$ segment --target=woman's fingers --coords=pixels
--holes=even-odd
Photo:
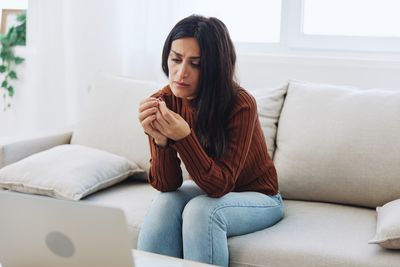
[[[174,122],[175,119],[174,112],[169,109],[164,101],[160,101],[159,104],[159,108],[163,118],[164,118],[167,123],[171,123]]]
[[[151,127],[152,122],[156,119],[156,116],[154,115],[152,115],[147,117],[141,121],[142,127],[144,128],[145,132],[149,133],[150,135],[149,131],[153,130],[152,129],[152,125]]]
[[[147,109],[155,107],[158,107],[158,102],[156,98],[152,97],[148,98],[146,98],[146,99],[140,102],[139,109],[139,113],[140,113]]]
[[[161,133],[164,129],[162,125],[166,125],[166,121],[163,119],[158,107],[159,105],[159,99],[153,97],[149,97],[141,101],[139,105],[139,113],[138,118],[145,132],[149,135],[154,138],[155,142],[158,144],[165,144],[168,139],[165,134]],[[159,119],[161,122],[157,121],[157,112]]]
[[[157,110],[156,115],[156,119],[164,128],[168,127],[169,123],[165,118],[160,111],[161,110]]]
[[[139,104],[141,105],[147,102],[156,100],[156,98],[154,97],[149,97],[145,99],[142,100],[142,102],[141,100]]]
[[[159,129],[156,128],[154,124],[157,124],[155,120],[155,115],[151,115],[143,120],[142,123],[143,128],[145,132],[154,138],[158,139],[165,138]]]
[[[141,122],[149,116],[156,113],[158,109],[158,100],[152,96],[141,101],[139,107],[139,113],[138,118],[140,122]]]
[[[139,121],[141,122],[146,118],[151,115],[157,114],[155,113],[159,110],[158,109],[157,107],[153,107],[151,108],[143,110],[145,111],[140,112],[138,118],[139,116]]]

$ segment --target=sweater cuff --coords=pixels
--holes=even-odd
[[[160,164],[164,164],[165,162],[169,162],[170,159],[176,155],[176,152],[171,146],[167,145],[165,147],[159,146],[153,141],[153,146],[152,161],[154,164],[154,166],[159,166]]]
[[[156,143],[154,138],[151,138],[153,145],[157,148],[163,150],[165,150],[171,147],[169,146],[174,143],[176,142],[168,138],[167,143],[165,146],[161,146]]]

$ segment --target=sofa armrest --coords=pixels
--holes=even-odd
[[[25,139],[4,141],[0,141],[0,168],[10,164],[18,161],[31,155],[51,148],[58,145],[69,144],[72,136],[72,132],[70,131],[54,134],[44,135]]]

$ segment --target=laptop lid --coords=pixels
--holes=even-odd
[[[113,266],[130,267],[134,266],[133,264],[131,248],[125,216],[122,210],[115,208],[99,206],[82,202],[60,200],[47,197],[4,191],[0,193],[0,263],[3,267],[46,266],[58,267],[71,266],[85,266],[108,267]]]

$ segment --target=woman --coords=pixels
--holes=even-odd
[[[282,200],[278,192],[277,175],[272,161],[267,152],[267,148],[258,117],[256,103],[253,97],[234,81],[236,54],[226,26],[218,19],[192,15],[178,22],[170,33],[165,42],[162,56],[162,69],[169,79],[169,84],[149,98],[142,101],[139,108],[139,120],[149,137],[151,154],[149,180],[152,186],[161,192],[153,201],[146,216],[139,235],[138,248],[146,251],[228,267],[229,261],[227,237],[241,235],[264,229],[278,222],[283,216]],[[183,183],[178,152],[192,179]]]

